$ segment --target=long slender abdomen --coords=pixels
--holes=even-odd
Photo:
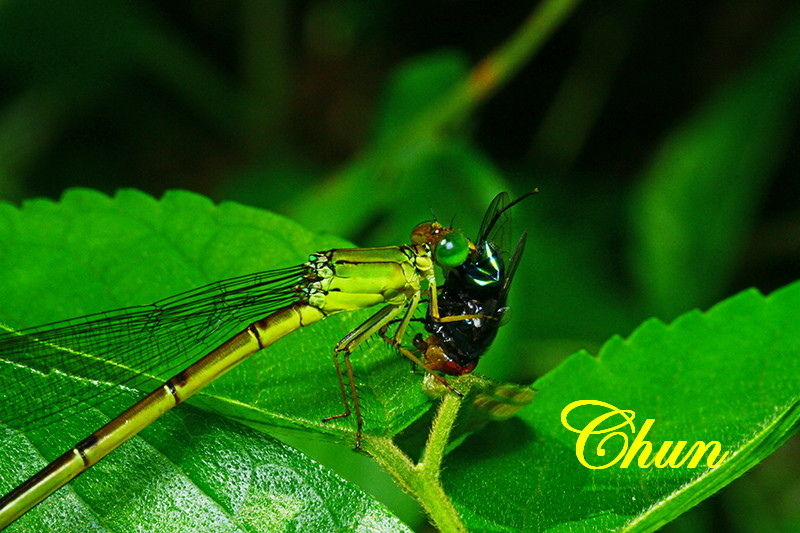
[[[305,302],[299,302],[282,308],[248,327],[193,364],[174,376],[148,395],[17,487],[0,500],[0,530],[6,526],[64,485],[88,469],[172,408],[190,397],[209,383],[234,367],[251,355],[272,344],[284,336],[301,327],[317,322],[325,316],[321,311]]]

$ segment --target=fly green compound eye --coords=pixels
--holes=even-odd
[[[434,254],[438,264],[444,267],[453,268],[460,266],[466,261],[469,251],[469,243],[466,237],[460,232],[452,232],[443,237],[436,246]]]

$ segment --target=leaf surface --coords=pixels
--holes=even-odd
[[[800,329],[797,325],[797,311],[800,307],[800,283],[794,283],[766,297],[754,290],[745,291],[704,313],[692,310],[668,325],[656,320],[646,321],[627,339],[616,337],[606,343],[597,357],[580,351],[533,385],[539,390],[531,406],[521,411],[519,419],[494,426],[493,430],[473,435],[445,461],[445,487],[465,516],[469,527],[474,530],[579,531],[609,530],[652,531],[671,520],[734,480],[771,453],[795,432],[800,418]],[[638,467],[638,455],[629,467],[621,468],[621,460],[604,469],[589,469],[578,462],[576,447],[578,435],[561,425],[561,410],[576,400],[598,400],[635,413],[634,428],[640,431],[647,418],[655,421],[645,438],[653,444],[650,460],[665,441],[687,441],[686,451],[697,441],[718,441],[729,456],[719,467],[709,470],[705,459],[696,468]],[[584,449],[587,463],[598,467],[611,463],[625,449],[620,435],[601,443],[604,434],[591,437]],[[597,406],[574,411],[567,420],[578,430],[608,410]],[[620,429],[631,446],[636,435],[629,427]],[[597,455],[598,445],[606,451],[604,456]]]
[[[22,210],[0,204],[0,288],[3,324],[17,328],[155,300],[213,281],[248,273],[299,264],[313,251],[348,246],[342,240],[311,234],[283,217],[231,203],[215,206],[198,195],[181,192],[168,193],[160,202],[135,191],[122,191],[112,199],[87,190],[73,190],[58,203],[41,200],[27,202]],[[383,507],[301,455],[268,438],[206,413],[183,408],[177,409],[79,479],[75,485],[85,513],[100,515],[99,524],[159,523],[174,523],[170,515],[177,507],[194,514],[184,503],[197,501],[194,492],[207,493],[208,520],[246,524],[297,522],[316,516],[331,523],[365,525],[380,517],[399,526]],[[323,425],[320,419],[343,410],[331,357],[333,345],[374,310],[350,315],[336,316],[297,332],[249,360],[200,392],[191,402],[254,426],[310,430],[352,445],[355,421],[346,419]],[[399,431],[430,406],[405,363],[380,342],[372,342],[353,356],[365,417],[365,431],[383,435]],[[3,449],[18,450],[3,459],[3,492],[69,448],[133,402],[132,391],[89,412],[22,435],[7,429]],[[0,364],[0,379],[23,379],[32,384],[50,379],[8,364]],[[249,493],[258,490],[262,499],[281,494],[283,510],[254,503]],[[240,479],[235,479],[237,468],[221,466],[218,461],[239,462]],[[259,475],[267,470],[286,469],[286,476]],[[115,517],[106,518],[106,507],[115,507]],[[70,487],[61,498],[76,499]],[[191,521],[174,521],[192,531]],[[231,491],[241,491],[240,501],[227,494]],[[127,479],[117,491],[109,488]]]

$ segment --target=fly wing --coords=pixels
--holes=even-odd
[[[505,278],[501,289],[500,296],[501,301],[503,301],[508,293],[512,281],[525,247],[527,236],[527,230],[520,237],[510,258],[507,263],[506,267]]]
[[[478,235],[475,244],[479,246],[481,242],[486,241],[494,243],[500,251],[504,251],[508,249],[508,241],[511,231],[510,216],[507,207],[509,203],[509,195],[505,192],[498,193],[488,207],[482,221]]]

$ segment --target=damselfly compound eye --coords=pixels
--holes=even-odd
[[[451,232],[439,240],[434,252],[434,256],[437,263],[443,267],[454,268],[463,264],[467,259],[469,252],[469,242],[465,236],[459,232]]]

